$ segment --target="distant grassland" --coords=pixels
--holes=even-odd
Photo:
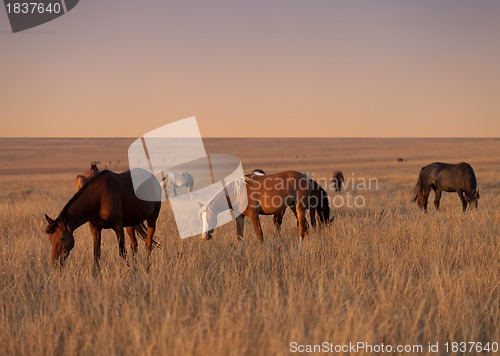
[[[73,177],[89,168],[91,161],[100,160],[100,166],[119,171],[127,168],[127,148],[133,139],[0,139],[0,355],[37,354],[157,354],[180,355],[190,354],[253,355],[288,354],[291,341],[303,344],[365,342],[372,344],[409,345],[440,342],[443,354],[445,341],[500,342],[500,139],[210,139],[205,142],[208,153],[232,153],[241,158],[246,171],[261,168],[271,173],[289,169],[312,172],[315,178],[329,178],[333,170],[341,169],[346,177],[378,179],[378,188],[366,191],[348,189],[340,195],[364,196],[365,206],[361,208],[340,207],[334,210],[335,222],[329,229],[313,229],[300,249],[298,244],[296,221],[290,212],[286,213],[281,234],[276,234],[271,217],[262,217],[265,243],[259,244],[248,220],[243,244],[236,242],[234,222],[218,228],[209,243],[196,237],[180,240],[168,202],[163,205],[156,236],[163,246],[153,252],[150,271],[145,270],[146,252],[141,243],[138,256],[125,262],[119,257],[116,237],[109,230],[103,234],[101,277],[92,276],[92,238],[86,225],[75,232],[76,245],[63,272],[55,271],[49,263],[50,245],[44,231],[44,212],[54,217],[73,194]],[[420,167],[433,161],[455,162],[466,161],[475,169],[481,194],[478,210],[462,213],[457,194],[443,193],[441,212],[436,212],[431,203],[426,216],[409,201]],[[399,156],[408,161],[398,163]]]

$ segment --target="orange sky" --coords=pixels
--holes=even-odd
[[[164,124],[195,115],[203,136],[296,137],[367,137],[500,136],[500,2],[493,0],[345,1],[323,0],[189,1],[82,1],[69,14],[29,31],[11,34],[5,10],[0,8],[0,137],[64,136],[137,137]]]

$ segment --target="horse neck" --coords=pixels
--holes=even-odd
[[[224,211],[229,209],[230,205],[231,205],[229,197],[227,197],[225,189],[222,189],[216,193],[207,204],[207,211],[213,213],[218,214]]]
[[[90,220],[93,211],[95,206],[95,199],[90,199],[92,187],[85,187],[76,194],[69,205],[65,207],[64,212],[66,216],[68,225],[73,231]]]

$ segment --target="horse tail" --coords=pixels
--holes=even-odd
[[[140,238],[144,241],[146,241],[147,235],[147,228],[145,224],[143,223],[142,223],[135,226],[135,230],[138,234]],[[160,243],[153,238],[152,245],[154,247],[159,247],[160,245]]]
[[[421,207],[422,207],[423,186],[422,181],[422,175],[420,172],[414,191],[414,196],[412,200],[412,202],[417,202],[418,206]]]

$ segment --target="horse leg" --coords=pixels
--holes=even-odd
[[[245,215],[242,214],[237,217],[236,218],[237,237],[239,241],[243,241],[244,227],[244,221]]]
[[[436,188],[435,190],[435,194],[434,203],[436,210],[439,210],[440,202],[442,191],[441,189]]]
[[[263,243],[263,233],[262,228],[260,222],[259,215],[256,213],[254,213],[249,216],[249,217],[251,220],[254,227],[254,228],[257,238],[261,241],[259,242]]]
[[[89,227],[92,235],[93,236],[94,248],[94,274],[98,274],[100,271],[100,258],[101,236],[101,229],[96,227],[91,223],[89,223]]]
[[[297,212],[298,228],[300,240],[301,244],[307,232],[307,221],[305,215],[306,211],[304,207],[301,206],[297,206],[296,210]]]
[[[467,207],[467,202],[464,196],[464,194],[463,190],[459,189],[457,192],[458,195],[460,199],[462,204],[463,212],[465,212]]]
[[[135,227],[131,226],[133,227],[127,227],[126,230],[130,240],[130,244],[133,255],[136,255],[138,250],[138,243],[135,234]]]
[[[119,225],[118,225],[112,230],[114,230],[118,240],[119,250],[119,255],[123,258],[125,259],[126,257],[125,241],[124,234],[123,226]]]
[[[310,211],[310,215],[311,225],[314,229],[316,226],[316,215],[315,217],[316,210],[315,208],[311,208]]]
[[[279,232],[282,224],[282,220],[286,210],[284,208],[282,211],[276,212],[273,216],[273,222],[277,231]]]
[[[148,259],[151,254],[152,250],[153,237],[156,229],[156,220],[151,222],[149,220],[148,223],[147,233],[146,244],[146,248],[148,255]]]
[[[422,206],[425,212],[427,213],[428,195],[429,196],[431,188],[429,187],[427,188],[425,188],[422,195]]]

